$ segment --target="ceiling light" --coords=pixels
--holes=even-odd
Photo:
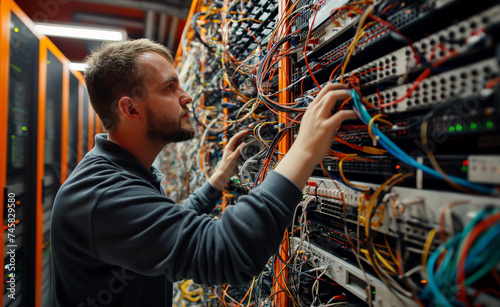
[[[127,35],[125,30],[113,30],[102,28],[96,28],[76,26],[63,25],[43,23],[37,23],[36,28],[40,33],[48,36],[52,36],[73,38],[93,40],[121,41],[126,39]]]
[[[69,68],[75,71],[85,71],[87,67],[87,64],[85,63],[75,63],[71,62],[73,63],[69,63]]]

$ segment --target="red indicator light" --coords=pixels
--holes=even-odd
[[[400,165],[396,165],[396,169],[400,169]]]
[[[463,166],[468,166],[469,165],[469,161],[468,160],[464,160],[463,162]]]

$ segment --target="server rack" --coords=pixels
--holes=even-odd
[[[89,148],[87,140],[89,132],[82,129],[89,129],[89,121],[98,122],[89,116],[88,96],[86,92],[83,77],[79,72],[70,71],[68,66],[69,62],[48,38],[37,33],[33,23],[12,0],[0,0],[0,7],[0,89],[0,180],[2,208],[0,212],[3,223],[0,232],[0,249],[4,255],[0,261],[5,281],[0,302],[0,306],[45,306],[49,304],[50,296],[50,217],[53,200],[59,187]]]
[[[69,96],[68,117],[67,134],[68,138],[67,151],[67,174],[62,178],[67,178],[75,167],[81,158],[79,155],[79,140],[82,128],[79,119],[80,107],[82,104],[82,95],[79,94],[83,92],[83,80],[80,75],[73,72],[71,72],[69,82]]]
[[[288,241],[284,239],[274,263],[271,295],[261,301],[262,275],[269,274],[268,266],[247,289],[218,288],[221,302],[231,293],[233,303],[288,305],[343,304],[379,306],[454,305],[475,303],[490,306],[498,306],[498,258],[492,259],[496,245],[487,245],[498,230],[499,188],[498,126],[499,76],[498,1],[471,2],[460,0],[384,1],[321,1],[317,0],[257,1],[230,1],[194,2],[181,44],[176,55],[180,78],[194,95],[194,116],[206,129],[199,143],[176,148],[184,156],[196,151],[197,166],[186,165],[176,171],[192,181],[182,186],[170,178],[165,189],[177,197],[176,189],[192,190],[200,172],[207,176],[206,168],[214,166],[219,155],[221,134],[232,134],[216,121],[235,123],[236,129],[246,129],[262,142],[268,142],[286,129],[293,129],[280,143],[276,156],[286,152],[296,136],[300,114],[324,85],[330,82],[345,83],[352,91],[352,101],[339,101],[332,112],[342,109],[361,110],[365,104],[370,112],[357,113],[360,121],[349,121],[341,127],[332,143],[332,150],[310,178]],[[272,154],[265,156],[260,153],[243,160],[239,175],[228,187],[231,202],[246,188],[257,185],[260,174],[273,166]],[[259,129],[270,122],[275,127],[263,138]],[[278,21],[277,32],[264,32],[273,20]],[[299,119],[294,127],[289,128],[287,118]],[[469,254],[464,252],[464,246],[478,248]],[[479,275],[473,267],[481,267],[481,282],[477,281]],[[259,297],[248,297],[254,291],[259,291]],[[460,241],[461,254],[454,254]],[[468,236],[478,237],[483,236],[476,242]]]
[[[38,164],[38,174],[41,190],[38,195],[37,208],[37,230],[35,259],[36,263],[36,299],[42,299],[42,305],[50,304],[50,218],[54,199],[58,189],[64,180],[67,170],[66,160],[68,111],[69,90],[69,72],[68,68],[69,62],[55,46],[45,37],[41,39],[40,58],[39,122],[38,131],[39,138],[38,157],[43,157],[43,162]]]
[[[90,150],[89,143],[89,132],[90,134],[89,127],[90,127],[89,122],[89,97],[87,91],[83,91],[81,108],[81,112],[79,118],[79,122],[82,128],[82,132],[79,136],[79,160],[81,160],[85,154]]]
[[[33,264],[30,260],[30,256],[34,251],[35,213],[37,179],[35,175],[37,166],[36,151],[37,143],[39,68],[39,36],[27,17],[23,13],[13,2],[2,0],[0,4],[1,8],[1,38],[2,50],[1,65],[2,69],[1,88],[2,121],[1,128],[1,167],[0,180],[3,194],[2,203],[3,224],[1,236],[2,240],[1,248],[3,256],[1,262],[4,279],[3,294],[0,300],[3,306],[23,306],[32,303],[33,286],[35,280]]]
[[[87,123],[88,129],[88,143],[87,147],[89,152],[93,147],[94,145],[95,123],[95,113],[94,111],[89,104],[88,95],[87,98],[88,118],[88,125]]]

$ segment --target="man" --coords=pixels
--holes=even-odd
[[[234,173],[242,145],[237,144],[244,133],[238,133],[228,143],[223,154],[222,163],[206,184],[197,190],[180,206],[165,195],[160,186],[161,175],[158,170],[151,166],[155,158],[166,144],[189,139],[194,136],[194,129],[189,119],[187,106],[193,99],[180,85],[170,53],[165,47],[145,39],[107,44],[89,56],[85,78],[92,105],[104,124],[109,134],[97,135],[95,146],[82,160],[59,190],[54,203],[51,226],[51,236],[53,269],[52,306],[172,306],[172,282],[186,277],[203,284],[245,283],[261,271],[267,260],[277,249],[285,229],[291,222],[292,214],[302,195],[301,190],[316,165],[324,158],[335,132],[342,120],[355,117],[352,112],[340,112],[332,116],[331,109],[338,99],[347,99],[348,93],[339,85],[328,85],[318,95],[304,115],[298,137],[289,152],[261,185],[239,199],[238,204],[227,209],[220,221],[207,216],[221,196],[221,190]]]

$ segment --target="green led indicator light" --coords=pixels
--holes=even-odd
[[[27,131],[29,129],[27,127],[23,126],[22,129],[23,131]]]
[[[16,33],[19,32],[19,28],[17,27],[15,27],[14,30]]]
[[[51,61],[49,60],[47,60],[47,64],[51,64]]]
[[[486,128],[492,128],[493,126],[493,122],[491,121],[487,121],[486,126]]]
[[[454,132],[455,128],[452,126],[449,127],[449,132]]]
[[[472,122],[470,126],[471,130],[475,130],[477,128],[477,124],[473,122],[473,124]]]
[[[466,171],[467,173],[468,167],[466,166],[462,166],[461,169],[461,171],[465,173]]]
[[[19,67],[14,64],[11,64],[10,67],[19,72],[22,72],[22,68]]]
[[[458,131],[461,131],[462,129],[462,127],[459,123],[456,127],[457,132]]]
[[[11,135],[11,139],[15,139],[17,137],[15,135]]]

